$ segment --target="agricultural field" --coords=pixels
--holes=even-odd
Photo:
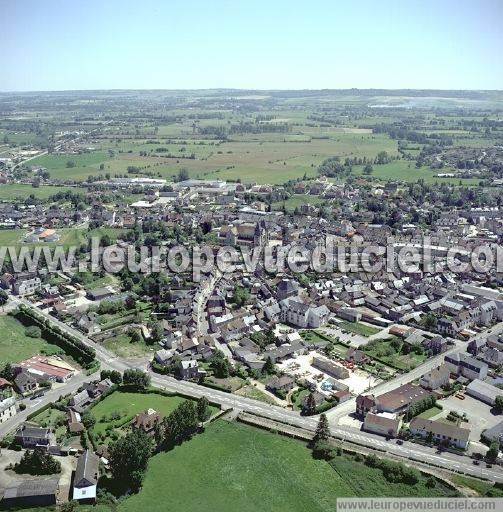
[[[25,335],[25,326],[12,316],[3,314],[0,317],[0,332],[3,334],[0,337],[0,361],[2,364],[7,363],[15,363],[40,353],[51,354],[60,354],[62,351],[57,345],[51,344],[42,338],[33,338]]]
[[[332,463],[313,459],[305,444],[295,440],[240,424],[217,421],[207,426],[205,432],[169,452],[152,457],[141,492],[119,503],[119,512],[125,512],[147,509],[153,512],[169,509],[178,510],[185,508],[194,512],[210,510],[256,512],[258,502],[261,510],[318,512],[335,510],[337,496],[445,496],[453,492],[439,483],[433,488],[426,487],[426,477],[414,486],[390,483],[382,475],[380,470],[368,467],[344,456],[336,457]]]

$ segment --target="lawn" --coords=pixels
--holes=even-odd
[[[287,211],[291,212],[303,205],[307,205],[318,206],[326,202],[324,198],[314,195],[304,194],[293,194],[285,201],[279,201],[271,204],[274,210],[281,210],[285,207]]]
[[[276,401],[271,397],[259,389],[251,385],[246,385],[233,392],[237,395],[261,401],[265,403],[272,404],[276,404]]]
[[[390,338],[379,340],[373,340],[366,345],[363,349],[368,356],[399,370],[411,370],[426,360],[427,356],[423,353],[416,353],[412,351],[406,354],[403,350],[405,345],[402,342],[397,349],[394,345],[396,341],[395,336]]]
[[[25,359],[42,352],[49,354],[62,353],[61,349],[55,345],[49,343],[42,338],[32,338],[25,335],[25,327],[14,317],[7,315],[0,315],[0,364],[18,362]]]
[[[281,512],[326,512],[336,510],[336,497],[369,496],[436,496],[445,495],[445,489],[440,487],[432,489],[426,487],[424,478],[415,486],[392,484],[385,480],[380,470],[371,468],[346,457],[336,457],[332,466],[325,461],[313,459],[309,450],[299,441],[240,424],[218,421],[207,426],[206,431],[171,451],[156,455],[151,459],[142,490],[119,504],[119,512],[180,510],[233,512],[237,510],[244,512],[268,511]]]
[[[186,399],[177,395],[169,396],[153,391],[148,393],[136,393],[121,391],[115,391],[90,409],[92,414],[97,421],[93,429],[93,434],[100,435],[105,433],[107,427],[118,428],[132,420],[135,415],[150,408],[154,409],[163,417],[170,413],[181,403]],[[111,419],[111,415],[117,415],[118,419]],[[212,408],[212,412],[216,411]]]
[[[364,324],[357,322],[342,321],[336,325],[344,330],[357,334],[361,336],[368,337],[378,333],[383,329],[377,328]]]
[[[138,358],[148,355],[152,356],[154,349],[143,341],[135,343],[131,342],[131,338],[125,334],[112,337],[105,340],[103,344],[106,348],[112,351],[120,357],[129,358]]]
[[[418,417],[428,419],[433,417],[442,412],[442,410],[439,406],[435,406],[431,408],[424,411],[420,414],[419,413]]]

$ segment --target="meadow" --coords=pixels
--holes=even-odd
[[[103,400],[94,405],[90,410],[96,421],[93,431],[95,435],[104,435],[107,430],[119,428],[132,420],[136,414],[145,411],[150,408],[154,409],[163,417],[169,415],[185,399],[178,395],[168,396],[154,391],[146,393],[135,393],[120,390],[116,391],[109,395]]]
[[[142,489],[139,494],[129,497],[118,506],[119,512],[131,512],[144,509],[154,512],[168,510],[189,510],[196,512],[209,510],[254,512],[260,510],[287,512],[298,510],[305,512],[335,511],[337,497],[352,496],[442,496],[451,492],[438,483],[434,488],[426,488],[426,477],[413,486],[388,482],[379,470],[364,465],[344,456],[336,457],[332,463],[313,459],[305,444],[296,440],[237,423],[230,423],[219,420],[207,426],[205,432],[169,452],[156,455],[151,459]]]
[[[15,363],[41,353],[42,351],[47,354],[56,354],[61,353],[61,349],[55,345],[48,343],[44,338],[33,338],[25,335],[25,326],[15,318],[9,315],[0,315],[0,332],[3,334],[0,337],[0,363]]]
[[[30,185],[18,184],[0,184],[0,201],[8,201],[23,200],[31,196],[33,196],[38,199],[45,200],[59,192],[65,192],[71,190],[75,192],[86,190],[82,189],[77,189],[74,187],[42,186],[38,187],[34,187]]]

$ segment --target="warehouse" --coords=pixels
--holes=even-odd
[[[466,393],[471,396],[483,402],[492,406],[495,404],[496,397],[500,395],[503,396],[503,390],[500,389],[492,385],[482,381],[478,379],[474,379],[466,388]]]

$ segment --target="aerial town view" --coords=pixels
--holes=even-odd
[[[464,1],[303,2],[99,1],[0,1],[2,17],[0,95],[0,510],[55,512],[329,512],[381,510],[503,510],[503,48],[503,3],[499,0]]]

